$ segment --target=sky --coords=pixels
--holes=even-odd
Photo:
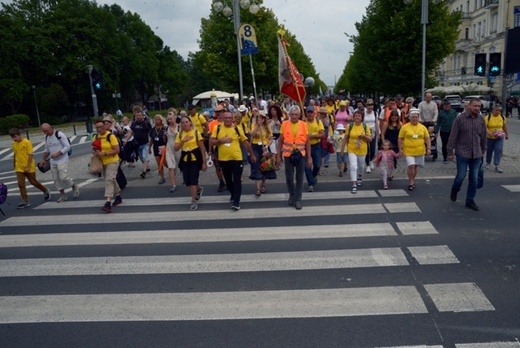
[[[329,0],[325,1],[309,0],[264,0],[263,6],[272,9],[279,22],[296,37],[303,47],[305,52],[311,59],[321,79],[329,86],[333,86],[340,77],[342,73],[353,47],[344,33],[351,35],[357,33],[354,24],[362,19],[371,0]],[[138,13],[142,19],[166,45],[177,52],[187,60],[188,52],[195,52],[199,50],[198,43],[201,19],[209,16],[213,0],[118,0],[117,4],[125,11]],[[117,3],[114,0],[95,0],[100,5]],[[232,8],[232,0],[221,0],[226,2]],[[8,3],[12,2],[7,0],[1,2]]]

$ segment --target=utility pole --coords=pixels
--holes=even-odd
[[[91,76],[93,68],[93,66],[92,65],[88,65],[89,72],[90,90],[91,88],[92,101],[94,114],[94,118],[97,118],[99,115],[98,109],[97,98],[93,85],[92,76]]]

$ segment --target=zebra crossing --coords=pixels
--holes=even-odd
[[[298,211],[286,205],[287,193],[265,193],[260,200],[252,195],[243,195],[241,212],[224,209],[228,196],[204,196],[198,211],[188,212],[186,197],[160,198],[128,198],[111,214],[99,214],[99,201],[79,200],[60,205],[50,202],[34,207],[30,214],[8,217],[0,224],[0,280],[5,287],[0,287],[0,329],[31,324],[61,324],[113,323],[182,323],[193,326],[196,322],[255,326],[266,321],[274,321],[281,325],[303,320],[348,320],[368,322],[389,317],[412,322],[419,317],[429,318],[435,324],[425,330],[438,338],[417,346],[417,337],[391,345],[367,344],[373,347],[441,347],[445,344],[437,326],[444,315],[458,315],[473,319],[496,312],[495,307],[476,280],[465,274],[458,257],[444,241],[441,234],[405,190],[362,190],[356,195],[340,191],[304,193],[304,210]],[[436,277],[430,281],[419,281],[415,274],[436,268],[460,272],[460,279]],[[518,342],[506,341],[450,342],[456,347],[520,347]],[[113,278],[118,280],[115,288],[97,287],[92,282],[103,283]],[[381,274],[381,280],[369,279],[365,274]],[[209,340],[197,341],[200,346],[213,346]],[[174,284],[179,281],[174,290],[160,283]],[[276,345],[295,346],[293,342],[287,341]],[[393,275],[393,281],[385,284],[388,275]],[[342,273],[341,283],[333,277]],[[146,285],[136,285],[141,277]],[[243,277],[252,281],[244,286]],[[271,277],[278,279],[270,284]]]
[[[90,136],[86,135],[77,136],[79,135],[74,135],[69,138],[72,146],[80,145],[90,141]],[[5,148],[0,148],[0,161],[5,160],[12,160],[14,154],[10,146]],[[35,154],[39,153],[43,153],[45,142],[44,140],[40,140],[42,141],[33,142],[33,149]]]

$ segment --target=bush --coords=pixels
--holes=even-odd
[[[29,127],[29,116],[28,116],[24,114],[14,114],[16,115],[12,115],[0,118],[0,134],[9,134],[10,129],[15,128],[21,129],[25,129]]]

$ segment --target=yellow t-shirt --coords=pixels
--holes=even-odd
[[[193,116],[189,116],[196,130],[198,130],[201,135],[204,131],[204,127],[202,126],[206,123],[206,119],[201,115],[197,113]]]
[[[96,139],[99,139],[101,143],[101,151],[103,154],[107,152],[109,152],[113,150],[113,146],[117,146],[120,144],[119,143],[115,135],[111,133],[107,132],[103,135],[96,135]],[[117,154],[107,156],[101,155],[100,158],[104,166],[105,165],[106,165],[113,162],[117,162],[119,159],[118,153]],[[109,134],[112,134],[110,137],[110,141],[107,140]]]
[[[251,122],[251,116],[249,112],[248,112],[242,117],[241,122],[241,124],[246,126],[247,131],[249,131]]]
[[[484,118],[487,128],[487,130],[492,133],[499,132],[503,132],[503,128],[506,123],[506,119],[504,117],[500,115],[495,116],[493,115],[489,115],[491,116],[487,116]],[[487,135],[487,138],[492,139],[496,139],[496,137]]]
[[[268,146],[268,140],[272,135],[270,131],[267,127],[262,127],[261,132],[256,135],[252,137],[251,143],[257,145],[261,143],[266,146],[267,144]],[[253,126],[253,131],[259,125],[255,124]]]
[[[347,125],[346,132],[349,137],[347,147],[347,153],[353,153],[357,155],[366,155],[368,152],[368,143],[364,138],[360,139],[359,136],[363,134],[371,135],[371,131],[369,126],[365,124],[361,123],[360,125],[353,124],[352,128],[349,133],[350,124]],[[359,148],[356,146],[359,140]]]
[[[324,131],[324,127],[322,122],[315,118],[313,122],[311,122],[307,121],[308,134],[311,135],[315,135],[319,134],[320,131]],[[321,140],[322,139],[317,138],[314,138],[310,139],[310,146],[318,144]]]
[[[426,127],[420,123],[416,125],[412,125],[411,123],[406,123],[400,130],[398,137],[403,139],[403,154],[406,156],[423,156],[426,152],[425,139],[429,137],[429,133]]]
[[[342,149],[341,148],[342,143],[345,136],[345,133],[334,133],[333,137],[335,144],[336,152],[341,152]],[[348,152],[348,144],[345,144],[345,148],[344,151],[347,152]]]
[[[227,137],[232,138],[232,142],[224,144],[218,144],[218,161],[242,161],[242,153],[240,145],[241,141],[248,140],[240,126],[232,125],[231,127],[227,127],[223,125],[219,127],[215,128],[212,134],[211,138],[221,139]]]
[[[29,159],[29,155],[32,155],[34,151],[31,141],[27,139],[23,139],[19,142],[13,141],[12,148],[14,152],[14,156],[15,166],[14,168],[15,172],[23,172],[27,166]],[[31,162],[30,167],[29,173],[33,173],[36,171],[36,167],[34,157]]]
[[[180,143],[182,139],[186,137],[190,136],[194,137],[192,139],[184,143],[181,148],[180,151],[188,152],[193,150],[199,147],[199,146],[198,142],[203,139],[200,132],[192,129],[192,130],[185,132],[187,131],[182,131],[178,132],[176,136],[175,143]],[[191,157],[191,161],[195,161],[196,159],[195,155],[192,152]],[[187,162],[187,156],[186,154],[182,160],[186,162]]]

